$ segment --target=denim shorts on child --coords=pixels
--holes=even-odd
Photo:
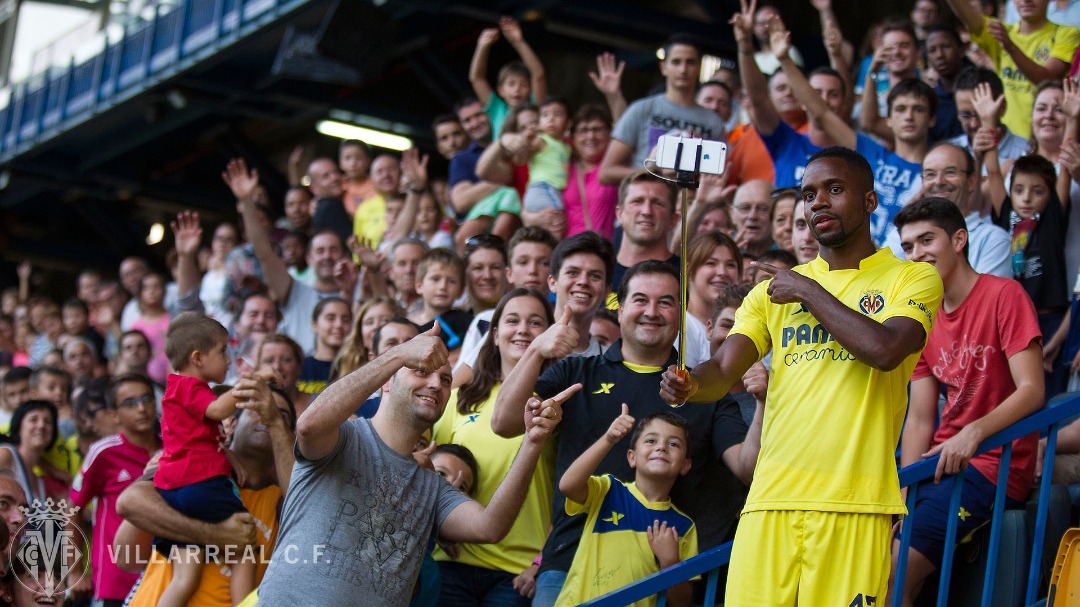
[[[526,189],[523,202],[523,206],[526,211],[533,212],[548,210],[553,209],[561,211],[564,207],[563,195],[562,191],[545,182],[533,182],[528,185]]]
[[[912,524],[911,547],[923,555],[936,567],[940,568],[944,550],[952,488],[951,477],[944,477],[940,483],[929,482],[919,486],[914,512],[904,519],[904,525]],[[997,486],[986,478],[973,466],[969,465],[963,471],[963,486],[960,503],[960,510],[955,515],[959,518],[956,536],[958,545],[967,542],[975,532],[990,520]],[[1013,500],[1006,498],[1006,507],[1012,507],[1017,503]],[[899,529],[895,535],[896,540],[900,538]]]
[[[246,512],[247,510],[240,498],[237,486],[229,477],[219,475],[200,482],[169,490],[158,489],[160,495],[172,508],[189,517],[211,523],[223,521],[238,512]],[[153,546],[162,554],[168,556],[173,546],[183,546],[187,544],[162,538],[155,538]]]

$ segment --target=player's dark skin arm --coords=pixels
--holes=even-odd
[[[768,291],[772,302],[781,304],[801,302],[830,334],[839,343],[858,360],[878,370],[891,371],[901,364],[906,358],[920,349],[925,341],[926,335],[922,325],[916,320],[905,317],[894,317],[880,323],[845,305],[813,280],[789,270],[782,270],[766,264],[760,264],[761,269],[773,276]]]
[[[880,323],[844,305],[815,281],[789,270],[780,270],[767,264],[759,264],[762,269],[773,276],[768,292],[773,303],[802,303],[839,344],[860,361],[874,368],[885,371],[894,369],[923,345],[926,336],[921,324],[911,318],[895,317]],[[713,358],[698,367],[685,379],[679,377],[671,367],[664,373],[660,392],[665,401],[671,403],[694,402],[715,402],[729,391],[731,386],[759,357],[751,339],[741,335],[732,335],[727,339]]]

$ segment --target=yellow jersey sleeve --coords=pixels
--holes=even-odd
[[[990,34],[987,25],[990,21],[990,17],[984,16],[982,30],[977,34],[971,33],[971,40],[986,52],[990,58],[994,61],[995,65],[999,64],[1002,49],[1000,43]],[[1010,36],[1012,35],[1014,26],[1010,25],[1004,25]]]
[[[769,329],[767,311],[771,303],[767,292],[769,281],[764,281],[753,288],[736,312],[735,323],[730,333],[744,335],[754,342],[759,359],[772,349],[771,335]]]
[[[594,511],[602,502],[610,487],[611,481],[609,476],[598,476],[594,475],[589,477],[588,482],[588,494],[585,502],[579,503],[567,497],[565,501],[565,510],[568,515],[575,515]]]
[[[878,320],[882,323],[891,318],[898,317],[908,317],[922,324],[925,334],[923,343],[931,331],[943,297],[943,286],[940,276],[935,268],[927,263],[914,262],[904,268],[893,285],[894,295],[887,300]]]

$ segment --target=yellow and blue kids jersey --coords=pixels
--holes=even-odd
[[[657,519],[678,532],[680,561],[697,555],[697,531],[693,521],[668,502],[650,502],[640,492],[634,483],[622,483],[612,475],[591,476],[588,480],[588,497],[582,504],[566,499],[566,513],[572,515],[586,513],[587,518],[581,538],[565,583],[556,603],[556,607],[568,607],[580,604],[659,571],[656,559],[647,539],[646,531]],[[640,607],[650,607],[656,604],[651,597],[634,604]]]
[[[772,349],[772,365],[758,462],[744,512],[758,510],[810,510],[836,512],[899,514],[906,511],[901,499],[894,455],[907,407],[907,385],[921,353],[921,347],[890,372],[872,368],[847,351],[801,303],[775,304],[770,301],[767,281],[756,285],[737,312],[732,332],[752,339],[760,357]],[[887,247],[863,260],[858,269],[832,271],[821,257],[793,270],[816,281],[843,304],[880,323],[895,317],[907,317],[919,322],[928,336],[944,295],[940,276],[930,264],[899,261]]]

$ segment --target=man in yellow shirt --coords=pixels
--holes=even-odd
[[[1003,122],[1012,132],[1027,139],[1031,134],[1031,117],[1035,90],[1040,83],[1046,80],[1061,79],[1066,75],[1080,42],[1080,31],[1072,24],[1057,24],[1047,20],[1047,7],[1050,0],[1034,0],[1017,4],[1021,22],[1014,25],[1006,25],[996,19],[984,16],[981,11],[966,0],[948,0],[949,5],[971,34],[972,41],[979,45],[993,60],[1004,84],[1007,108]]]
[[[684,378],[671,366],[664,374],[659,393],[668,403],[707,402],[725,394],[753,363],[772,350],[772,368],[756,471],[736,535],[727,590],[728,605],[870,605],[884,599],[888,581],[892,515],[904,513],[893,454],[898,443],[907,402],[906,386],[930,331],[944,291],[938,273],[927,264],[900,261],[887,249],[877,250],[870,236],[870,218],[878,203],[871,166],[859,153],[844,148],[830,147],[811,155],[800,185],[807,221],[820,245],[820,257],[788,271],[760,265],[773,278],[754,287],[738,311],[733,329],[713,358]]]

